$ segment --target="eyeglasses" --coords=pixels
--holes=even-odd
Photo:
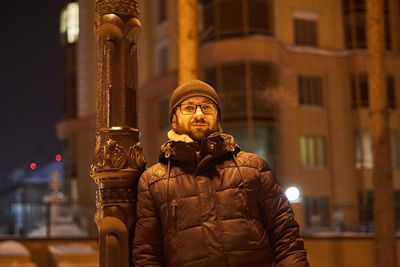
[[[182,114],[187,115],[191,115],[196,113],[197,109],[199,106],[203,114],[213,114],[217,111],[216,106],[214,103],[203,103],[201,104],[181,104],[180,107]]]

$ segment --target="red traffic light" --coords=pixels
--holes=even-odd
[[[35,170],[37,168],[37,164],[35,162],[31,162],[29,166],[31,170]]]
[[[60,154],[56,154],[55,159],[57,161],[61,161],[62,159],[62,155]]]

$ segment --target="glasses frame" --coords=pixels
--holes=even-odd
[[[217,107],[215,103],[202,103],[200,104],[180,104],[179,107],[181,113],[185,115],[192,115],[196,113],[197,112],[197,108],[200,107],[200,109],[203,114],[210,115],[215,114],[217,111]],[[182,111],[182,106],[195,106],[195,108],[193,112],[191,113],[189,113]],[[213,112],[204,112],[202,105],[209,105],[214,107]]]

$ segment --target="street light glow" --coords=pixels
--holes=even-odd
[[[290,202],[300,202],[300,192],[298,188],[293,186],[286,189],[285,194]]]

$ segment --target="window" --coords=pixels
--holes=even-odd
[[[367,224],[367,230],[371,231],[372,233],[374,230],[374,201],[373,192],[369,190],[362,193],[365,197],[365,203],[364,208],[365,212],[363,217]],[[396,231],[400,231],[400,191],[395,190],[397,191],[394,191],[394,198],[395,218],[395,223]]]
[[[248,16],[249,33],[254,34],[259,34],[272,35],[273,30],[272,9],[272,1],[258,0],[247,0],[248,6],[248,14],[252,14]]]
[[[324,137],[320,136],[304,135],[300,137],[300,149],[302,165],[305,167],[322,167],[326,165],[325,154],[325,142]]]
[[[168,99],[164,99],[160,101],[158,105],[159,109],[159,129],[162,130],[168,128],[170,125],[168,113],[169,113],[169,101]]]
[[[371,169],[373,166],[372,142],[371,138],[370,129],[362,130],[356,132],[355,143],[355,167],[358,169]],[[391,156],[392,166],[395,168],[400,168],[400,135],[399,131],[395,130],[390,130],[390,136]]]
[[[158,73],[162,75],[162,74],[166,74],[169,70],[169,54],[168,56],[169,51],[168,46],[164,45],[163,45],[159,47],[158,52]]]
[[[399,131],[395,130],[391,130],[390,133],[391,150],[391,154],[392,166],[395,168],[400,168],[400,135]]]
[[[62,11],[60,21],[60,32],[63,39],[62,42],[65,43],[70,43],[68,44],[74,43],[78,40],[79,34],[79,7],[78,3],[74,2],[69,2],[64,8]]]
[[[366,29],[366,0],[342,0],[343,11],[343,15],[345,31],[345,42],[346,47],[351,49],[358,48],[367,48]],[[385,45],[386,49],[391,49],[392,47],[391,27],[390,20],[391,15],[389,7],[389,0],[384,0],[384,25]]]
[[[274,147],[275,142],[274,129],[270,126],[262,126],[256,125],[254,128],[253,152],[268,161],[272,168],[275,168],[275,145]]]
[[[276,164],[275,151],[275,139],[274,130],[272,126],[257,125],[254,128],[253,135],[249,137],[248,127],[235,125],[237,126],[230,126],[224,127],[224,131],[230,134],[235,138],[235,142],[239,145],[242,150],[247,151],[251,151],[266,160],[272,169],[275,169]],[[253,144],[251,148],[251,144]]]
[[[369,108],[369,95],[368,74],[356,74],[351,76],[351,87],[352,107],[354,108],[358,107],[365,108]],[[386,88],[388,100],[388,108],[396,108],[395,80],[393,75],[386,75]]]
[[[167,20],[167,0],[158,0],[157,11],[157,23],[160,24]]]
[[[305,220],[308,231],[320,231],[325,230],[329,227],[330,223],[329,204],[329,197],[305,197],[304,200]]]
[[[266,62],[245,62],[236,62],[226,63],[210,67],[206,69],[204,74],[205,80],[217,90],[220,96],[222,105],[222,119],[223,129],[228,133],[232,134],[239,145],[243,150],[251,151],[266,159],[273,169],[276,167],[274,146],[275,142],[274,128],[268,125],[269,121],[273,119],[273,105],[265,95],[273,89],[276,83],[273,63]]]
[[[223,110],[222,115],[224,120],[235,120],[247,118],[248,114],[247,105],[251,104],[251,110],[254,119],[270,119],[272,115],[272,105],[265,96],[274,86],[275,82],[275,77],[273,64],[265,62],[234,62],[232,63],[227,63],[208,68],[205,72],[206,81],[215,87],[219,91],[221,98],[224,99],[222,108]]]
[[[394,76],[392,75],[388,75],[386,78],[387,93],[388,101],[388,107],[391,108],[396,108],[396,100],[395,85]]]
[[[317,21],[313,20],[309,20],[296,18],[295,20],[294,18],[294,36],[295,44],[299,45],[312,46],[316,46],[318,45],[317,30]]]
[[[211,40],[220,39],[238,37],[255,34],[269,35],[273,34],[272,4],[272,0],[202,0],[203,22],[204,28],[201,33],[201,41],[206,42]]]
[[[306,76],[300,75],[297,80],[298,95],[299,99],[299,105],[319,106],[323,106],[322,80],[321,77],[315,76]]]
[[[369,130],[363,130],[356,133],[355,146],[356,146],[355,151],[355,167],[358,169],[368,169],[372,168],[373,161],[372,158],[372,149],[371,138]]]
[[[369,107],[369,97],[368,80],[368,76],[365,74],[360,74],[356,75],[353,75],[351,78],[352,101],[352,107]]]

